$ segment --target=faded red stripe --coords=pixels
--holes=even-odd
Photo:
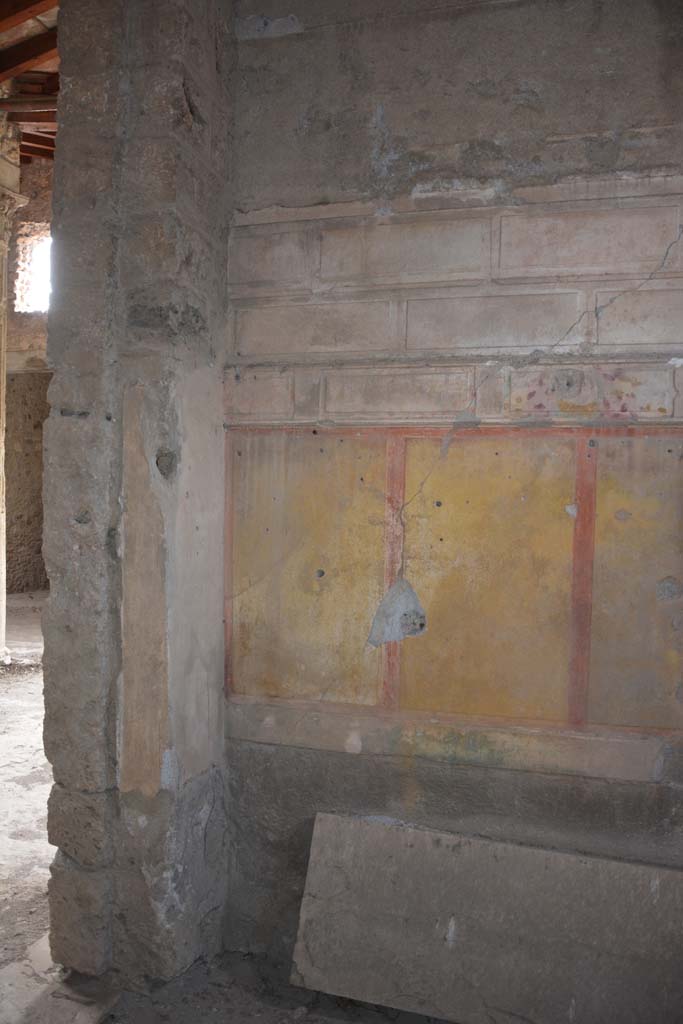
[[[224,537],[224,690],[226,697],[231,693],[233,686],[232,643],[233,637],[233,602],[232,598],[233,582],[233,533],[234,515],[233,492],[233,450],[232,437],[227,430],[225,442],[225,510]]]
[[[576,470],[575,501],[577,509],[573,541],[572,617],[570,673],[568,701],[568,718],[571,725],[584,726],[587,720],[590,662],[593,577],[595,535],[596,490],[598,447],[594,439],[577,440],[576,451]]]
[[[392,587],[399,577],[402,565],[404,535],[402,517],[402,508],[405,497],[406,440],[402,435],[390,435],[387,440],[386,461],[385,518],[385,566],[384,581],[385,593]],[[393,710],[399,706],[400,670],[400,643],[391,641],[383,646],[383,673],[382,706]]]

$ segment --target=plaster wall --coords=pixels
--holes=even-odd
[[[681,17],[671,6],[652,3],[479,3],[257,4],[237,3],[238,71],[235,82],[235,204],[229,262],[230,309],[225,393],[230,489],[227,505],[227,734],[233,858],[226,923],[227,946],[267,952],[287,965],[292,952],[313,821],[317,812],[380,815],[435,828],[552,849],[681,868],[681,704],[678,630],[683,572],[680,530],[681,358],[680,305],[683,241],[680,212]],[[381,598],[400,578],[412,583],[426,615],[426,631],[374,650],[366,644]]]
[[[63,82],[54,200],[55,299],[49,315],[50,413],[47,430],[46,560],[52,590],[46,616],[46,747],[55,775],[48,826],[58,853],[50,886],[54,958],[87,974],[113,970],[134,981],[173,974],[218,946],[268,952],[289,968],[314,817],[320,811],[375,814],[499,840],[681,869],[680,652],[673,623],[683,607],[677,459],[683,415],[680,396],[680,16],[670,5],[641,0],[618,3],[311,2],[107,3],[63,0],[59,27]],[[425,634],[365,649],[382,596],[401,579],[413,579],[428,622]],[[636,644],[653,624],[645,661],[621,690],[610,609],[625,601]],[[494,643],[480,629],[496,618]]]

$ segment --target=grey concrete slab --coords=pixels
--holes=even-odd
[[[304,987],[469,1024],[501,1024],[517,1021],[539,1024],[672,1024],[683,1021],[683,871],[515,845],[426,830],[387,820],[319,814],[316,819],[291,979]]]

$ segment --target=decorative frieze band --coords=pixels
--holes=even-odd
[[[445,423],[473,420],[495,422],[539,420],[570,422],[677,421],[683,419],[682,367],[672,364],[617,363],[573,365],[548,364],[523,366],[492,365],[439,367],[419,366],[328,367],[254,368],[227,371],[225,389],[227,423],[258,423],[269,424],[319,422],[360,423],[422,422]]]

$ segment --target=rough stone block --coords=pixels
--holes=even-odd
[[[124,169],[124,176],[128,192],[128,201],[131,207],[144,211],[157,207],[173,204],[178,192],[178,177],[179,171],[177,150],[169,146],[167,139],[152,139],[133,140],[128,147]]]
[[[433,370],[350,370],[330,371],[325,374],[324,409],[329,416],[349,416],[367,419],[399,420],[435,416],[439,418],[452,417],[474,405],[472,373],[469,369]]]
[[[70,790],[58,784],[52,787],[48,803],[48,837],[51,844],[59,848],[70,858],[83,867],[91,868],[107,866],[111,862],[112,848],[112,816],[111,797],[109,793],[92,793]]]
[[[504,276],[600,272],[651,271],[659,265],[668,247],[677,238],[679,215],[678,206],[667,206],[542,214],[506,215],[501,219],[500,270]]]
[[[313,989],[469,1024],[519,1020],[550,1024],[565,1020],[583,1024],[667,1024],[683,1016],[683,977],[679,968],[683,949],[683,871],[673,870],[422,830],[394,822],[319,814],[316,819],[292,974],[293,982]]]
[[[71,788],[87,791],[99,791],[113,783],[114,765],[107,748],[106,722],[107,704],[104,699],[91,699],[75,714],[73,704],[74,696],[68,697],[58,693],[57,686],[70,667],[65,658],[58,674],[45,664],[45,710],[44,741],[45,753],[51,763],[55,780]],[[74,693],[78,694],[88,685],[81,682],[86,673],[80,672],[73,675]],[[93,672],[93,680],[99,681],[103,673]],[[46,633],[46,643],[50,642],[50,634]]]
[[[114,783],[114,765],[110,741],[108,716],[113,688],[119,671],[120,655],[118,648],[118,608],[97,613],[77,588],[52,577],[50,598],[43,615],[45,695],[44,745],[46,753],[52,764],[55,780],[69,788],[85,791],[103,791]],[[109,585],[105,579],[102,586],[106,593]]]
[[[181,257],[179,250],[179,226],[175,215],[158,216],[142,215],[129,218],[126,231],[121,241],[121,282],[124,287],[131,288],[139,284],[142,275],[148,274],[151,262],[160,278],[178,275],[180,269]]]
[[[111,919],[112,881],[109,872],[80,870],[65,854],[58,853],[51,867],[51,875],[48,885],[51,927],[50,932],[50,947],[54,961],[88,975],[100,975],[109,968],[111,955]]]
[[[106,4],[93,4],[87,0],[70,0],[60,12],[59,22],[61,71],[66,75],[83,75],[99,71],[105,66],[117,65],[123,60],[126,34],[123,30],[126,0],[113,0]]]
[[[112,273],[117,253],[117,239],[114,232],[99,224],[95,228],[92,213],[89,209],[77,212],[73,209],[69,221],[63,219],[60,229],[58,247],[60,265],[59,274],[70,283],[71,287],[82,285],[94,285],[98,290]],[[83,237],[89,237],[89,245],[83,246]],[[102,181],[101,186],[106,188],[106,182]]]
[[[94,160],[114,171],[108,159],[108,145],[102,145],[105,140],[119,146],[117,126],[120,118],[125,116],[126,93],[121,89],[120,64],[103,64],[99,58],[96,70],[86,74],[79,64],[75,72],[79,86],[75,89],[69,78],[63,79],[61,91],[64,98],[59,111],[60,130],[70,139],[78,130],[78,125],[87,126],[88,139],[83,139],[82,149],[87,158],[86,168]],[[69,176],[78,170],[70,162],[58,169]],[[84,193],[91,190],[85,186]],[[63,38],[60,33],[60,47]]]
[[[596,301],[600,311],[597,338],[600,345],[611,346],[640,346],[647,348],[654,346],[673,345],[683,352],[683,289],[654,289],[631,291],[617,291],[602,291],[597,294]]]
[[[158,136],[164,134],[170,146],[191,146],[195,159],[205,162],[209,159],[212,136],[222,122],[223,111],[215,111],[212,102],[213,97],[198,83],[195,72],[201,68],[180,70],[179,65],[163,62],[134,69],[131,75],[131,100],[129,118],[130,130],[139,136],[148,133]]]
[[[227,823],[224,797],[225,779],[220,771],[215,768],[189,780],[175,799],[165,790],[153,798],[145,798],[139,792],[121,795],[116,841],[121,870],[115,878],[119,901],[125,896],[126,913],[115,914],[112,924],[115,963],[128,979],[145,982],[149,977],[168,978],[181,974],[200,955],[210,957],[220,951],[221,943],[220,931],[227,881],[225,866],[227,855]]]
[[[445,349],[452,350],[497,348],[502,349],[555,347],[560,339],[567,346],[582,340],[583,332],[580,325],[574,326],[580,314],[581,295],[574,293],[547,294],[455,297],[440,299],[412,300],[408,302],[408,323],[407,336],[409,349]]]
[[[177,67],[184,57],[189,23],[189,16],[182,3],[162,3],[157,0],[147,0],[145,4],[131,6],[129,21],[129,38],[130,56],[135,64],[159,64],[171,61]]]
[[[239,354],[256,356],[270,354],[299,353],[356,353],[390,351],[402,347],[404,336],[404,308],[402,303],[378,301],[271,307],[238,310],[236,326],[236,345]]]

